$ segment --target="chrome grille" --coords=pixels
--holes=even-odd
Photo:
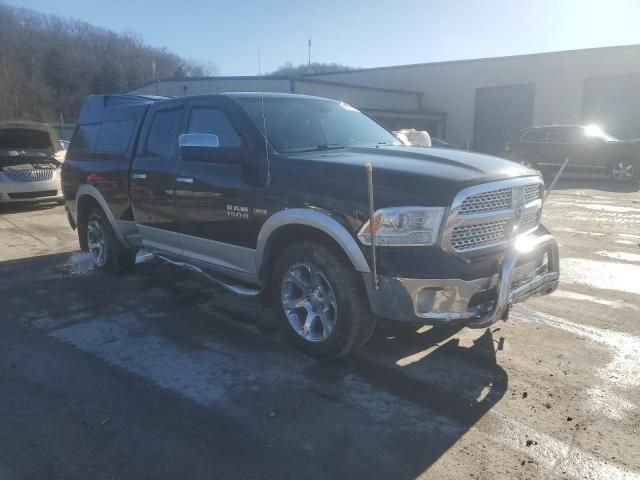
[[[524,233],[536,227],[537,227],[539,218],[539,210],[537,210],[524,214],[521,218],[518,225],[518,230],[520,233]]]
[[[512,188],[504,188],[498,190],[472,195],[465,199],[460,208],[460,214],[464,215],[502,210],[511,208],[512,202]]]
[[[543,194],[543,186],[541,182],[528,178],[519,178],[470,187],[460,192],[456,198],[448,218],[443,235],[443,249],[454,252],[466,252],[495,246],[511,242],[515,239],[513,235],[514,229],[519,234],[527,233],[535,229],[539,224],[541,216],[541,201]]]
[[[503,240],[505,236],[505,229],[508,222],[504,220],[479,224],[459,226],[454,228],[451,243],[454,249],[458,251],[463,251],[476,248],[487,245],[496,243]]]
[[[532,184],[530,185],[526,185],[524,191],[524,199],[525,203],[529,203],[536,200],[540,199],[542,195],[541,196],[542,189],[542,185],[538,184]]]
[[[52,180],[54,170],[50,169],[38,169],[28,170],[5,170],[2,172],[9,181],[16,183],[26,183],[43,181]]]

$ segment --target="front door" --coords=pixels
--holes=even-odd
[[[184,256],[203,262],[233,276],[252,279],[255,275],[255,251],[258,229],[250,203],[252,192],[257,184],[257,170],[255,166],[255,156],[240,128],[241,119],[235,118],[233,109],[225,108],[224,99],[210,99],[190,102],[186,133],[216,134],[220,147],[208,151],[207,156],[196,158],[180,157],[176,177],[176,196],[178,212],[181,220],[179,232],[179,240]]]
[[[604,142],[600,137],[588,135],[584,128],[580,127],[571,127],[568,138],[568,142],[572,144],[572,150],[571,163],[577,166],[586,167],[592,169],[605,168],[606,164],[605,160],[602,158]]]
[[[185,107],[182,102],[158,109],[150,113],[151,122],[142,133],[136,156],[131,169],[130,193],[132,200],[134,217],[143,241],[144,246],[177,254],[181,253],[178,241],[178,220],[174,195],[174,187],[177,164],[177,140],[184,127]]]

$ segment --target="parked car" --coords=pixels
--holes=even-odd
[[[507,157],[526,166],[542,170],[559,167],[565,159],[569,158],[568,169],[606,173],[619,182],[637,182],[640,177],[640,145],[637,141],[621,140],[595,126],[564,125],[530,127],[523,130],[515,141],[507,145],[505,153]]]
[[[432,147],[441,148],[450,148],[455,149],[459,148],[459,147],[448,142],[442,139],[435,137],[431,137],[431,141]]]
[[[397,138],[399,138],[404,144],[417,147],[428,147],[432,146],[431,137],[429,133],[425,130],[407,129],[401,129],[393,132]]]
[[[348,104],[325,99],[285,94],[230,93],[165,99],[137,96],[92,96],[86,100],[61,173],[70,227],[77,229],[81,248],[88,251],[97,269],[123,270],[133,267],[137,249],[144,247],[164,260],[198,272],[239,295],[261,295],[274,306],[280,324],[298,348],[316,358],[335,358],[367,343],[379,317],[402,322],[447,325],[456,323],[479,329],[508,316],[510,304],[554,291],[558,281],[558,250],[554,238],[541,226],[542,180],[536,172],[503,159],[461,151],[402,147],[393,134]]]
[[[47,124],[22,121],[0,122],[0,203],[35,202],[56,201],[60,204],[64,203],[60,182],[60,167],[64,159],[60,152],[60,144],[56,132]]]

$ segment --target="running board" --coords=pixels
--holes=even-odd
[[[137,263],[141,263],[151,258],[157,258],[171,264],[200,274],[217,285],[237,295],[247,297],[257,297],[262,291],[261,289],[242,286],[228,283],[205,272],[201,269],[191,264],[174,260],[167,257],[161,254],[150,252],[145,252],[143,255],[139,256]]]

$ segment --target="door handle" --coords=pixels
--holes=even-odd
[[[134,173],[131,175],[131,179],[134,179],[143,180],[147,178],[147,175],[143,173]]]
[[[176,177],[176,181],[180,183],[186,183],[190,184],[194,183],[194,179],[189,177]]]

